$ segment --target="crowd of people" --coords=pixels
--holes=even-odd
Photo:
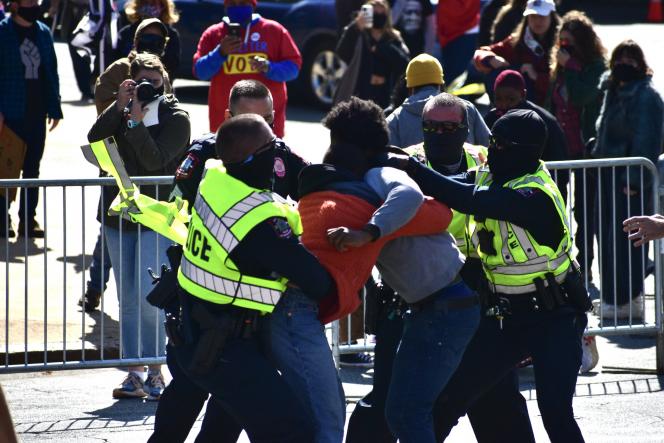
[[[357,4],[336,3],[340,30],[337,53],[348,65],[324,124],[331,138],[322,164],[309,165],[284,143],[288,82],[298,76],[303,59],[286,28],[255,13],[256,0],[224,0],[225,18],[203,32],[193,59],[193,75],[209,82],[209,133],[192,139],[190,119],[172,84],[179,61],[178,14],[171,0],[132,0],[124,7],[129,24],[120,31],[115,59],[105,58],[93,87],[77,70],[92,68],[72,38],[70,48],[82,96],[94,100],[98,116],[87,137],[91,143],[111,137],[130,176],[173,175],[171,196],[147,185],[140,192],[157,200],[187,201],[191,217],[186,241],[170,246],[166,226],[139,229],[112,210],[118,187],[104,187],[99,204],[100,233],[94,251],[87,290],[78,304],[87,311],[97,310],[112,268],[117,283],[121,322],[121,358],[166,357],[172,380],[166,387],[160,365],[131,367],[113,397],[159,399],[152,441],[184,441],[210,394],[198,441],[234,442],[244,429],[252,441],[342,442],[346,416],[345,398],[323,325],[361,312],[359,292],[367,287],[366,309],[374,314],[366,326],[376,337],[373,390],[356,405],[349,422],[346,442],[436,442],[446,437],[462,415],[468,414],[478,441],[535,441],[525,402],[518,389],[517,366],[528,360],[534,365],[538,407],[551,442],[584,441],[571,406],[577,375],[598,363],[594,340],[583,337],[591,304],[587,291],[596,238],[600,249],[601,319],[644,319],[643,277],[648,240],[664,236],[661,216],[643,217],[652,211],[649,178],[639,166],[551,174],[542,161],[641,156],[656,162],[663,148],[664,102],[651,83],[653,74],[638,43],[626,39],[608,55],[589,17],[577,10],[558,16],[554,0],[491,1],[481,16],[479,2],[439,1],[436,11],[427,0],[373,0]],[[10,14],[0,24],[0,122],[27,142],[23,178],[37,178],[48,125],[52,131],[62,117],[56,57],[50,31],[40,20],[38,0],[19,0],[6,4]],[[472,102],[443,91],[463,73],[485,84],[492,105],[484,117]],[[38,193],[33,189],[21,195],[19,235],[45,236],[36,219]],[[0,197],[0,235],[14,236],[5,199]],[[169,262],[155,287],[145,268],[158,269]],[[645,253],[628,253],[630,239]],[[569,231],[571,211],[576,221],[576,233]],[[435,56],[437,35],[442,63]]]

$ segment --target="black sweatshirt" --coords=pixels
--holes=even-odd
[[[539,244],[547,246],[555,250],[563,239],[564,235],[564,228],[561,221],[554,203],[549,196],[535,188],[530,188],[515,190],[504,187],[500,184],[492,183],[488,188],[475,191],[474,178],[474,173],[469,173],[449,178],[421,164],[413,159],[409,159],[407,171],[420,187],[424,194],[430,196],[456,210],[462,213],[474,215],[477,220],[482,221],[486,219],[503,220],[518,226],[528,231]]]

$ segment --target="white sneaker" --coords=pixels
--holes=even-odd
[[[600,316],[600,304],[601,306],[601,313],[602,319],[610,320],[615,318],[617,316],[618,319],[630,319],[630,307],[631,309],[631,317],[633,321],[643,321],[644,315],[644,299],[643,295],[639,295],[630,301],[631,302],[620,305],[615,305],[607,303],[594,303],[593,313]]]
[[[582,355],[581,366],[579,372],[582,373],[587,373],[597,366],[599,360],[599,356],[595,336],[583,336],[582,339]]]

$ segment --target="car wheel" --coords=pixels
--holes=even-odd
[[[305,93],[310,102],[324,108],[328,108],[331,106],[337,86],[346,68],[346,64],[336,55],[334,41],[325,41],[318,44],[310,51],[307,54],[303,71],[303,85]]]

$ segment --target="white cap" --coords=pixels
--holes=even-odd
[[[553,0],[528,0],[526,8],[523,14],[525,16],[536,14],[542,16],[548,16],[552,12],[556,11],[556,6]]]

